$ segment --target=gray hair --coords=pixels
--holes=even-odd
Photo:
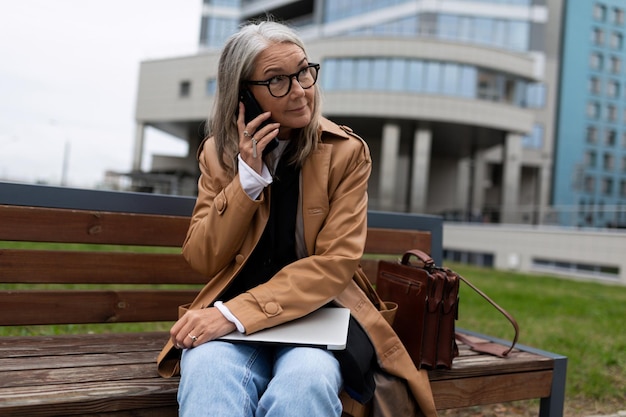
[[[239,140],[235,113],[239,104],[239,93],[243,81],[249,79],[254,70],[255,61],[259,54],[269,46],[279,43],[291,43],[296,45],[306,52],[303,42],[294,30],[283,24],[269,20],[244,25],[240,30],[228,39],[222,51],[218,65],[217,86],[212,111],[207,124],[207,136],[212,135],[215,141],[218,154],[221,155],[220,164],[234,176],[237,169],[237,155],[239,151]],[[295,138],[297,148],[292,162],[301,165],[316,145],[321,113],[321,95],[317,86],[315,92],[315,100],[311,123],[299,131],[299,137]]]

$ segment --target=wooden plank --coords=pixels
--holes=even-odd
[[[137,333],[91,334],[87,335],[81,334],[73,334],[49,336],[13,336],[0,338],[0,358],[15,358],[48,357],[55,361],[55,357],[72,356],[93,353],[107,353],[116,354],[122,352],[129,352],[152,351],[159,352],[169,337],[168,332],[143,332]]]
[[[176,403],[176,394],[178,386],[178,378],[165,379],[155,378],[130,380],[122,382],[115,381],[74,384],[45,385],[0,389],[0,416],[11,416],[90,415],[98,413],[118,413],[125,410],[152,409],[162,407],[174,407]],[[132,413],[115,415],[136,415]]]
[[[61,291],[49,291],[32,290],[28,291],[0,291],[0,325],[80,324],[93,323],[140,322],[161,321],[175,321],[178,316],[178,306],[193,301],[197,292],[193,290],[140,290],[118,291],[114,290],[92,291],[75,290]]]
[[[65,384],[72,385],[82,383],[117,381],[122,384],[127,380],[132,380],[152,378],[160,378],[157,373],[156,362],[156,356],[150,363],[130,363],[122,364],[114,362],[109,365],[102,364],[98,366],[82,366],[78,364],[74,367],[32,369],[28,370],[16,370],[0,372],[0,380],[5,381],[0,383],[0,388],[36,387],[40,385],[58,385]]]
[[[431,253],[431,236],[430,232],[379,228],[368,228],[368,234],[365,249],[365,253],[372,254],[388,254],[401,256],[407,249],[419,249],[429,254]]]
[[[52,283],[67,284],[72,283],[117,284],[203,284],[207,282],[207,278],[191,268],[180,254],[108,252],[25,250],[0,249],[0,283]]]
[[[468,378],[484,375],[490,375],[507,374],[519,372],[551,370],[554,364],[552,359],[544,357],[527,352],[514,352],[507,358],[501,358],[485,354],[456,358],[453,363],[452,369],[448,370],[435,370],[429,371],[429,378],[433,381],[439,381]]]
[[[82,243],[136,245],[167,246],[180,247],[185,238],[189,223],[189,218],[181,216],[170,216],[73,210],[0,205],[0,240],[69,243]]]
[[[552,371],[538,371],[536,372],[527,372],[499,375],[484,375],[476,377],[431,381],[432,388],[436,406],[439,409],[459,408],[487,404],[546,397],[550,395],[552,378]]]

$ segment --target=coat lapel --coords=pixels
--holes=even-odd
[[[329,211],[328,191],[329,173],[331,159],[332,145],[329,144],[319,143],[317,148],[305,163],[302,168],[302,212],[304,228],[304,236],[307,252],[310,255],[314,254],[316,238]]]

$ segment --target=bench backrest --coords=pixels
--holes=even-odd
[[[206,278],[189,267],[180,254],[180,249],[187,231],[189,216],[178,216],[4,205],[0,205],[0,325],[67,324],[172,321],[176,319],[177,306],[191,301]],[[427,252],[431,250],[431,233],[427,231],[369,228],[365,253],[372,255],[398,255],[408,248],[419,248]],[[375,279],[377,257],[365,256],[362,263],[370,279]],[[3,245],[1,241],[26,242],[22,247],[14,243]]]

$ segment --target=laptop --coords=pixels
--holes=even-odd
[[[220,340],[238,342],[280,344],[295,346],[303,346],[323,348],[329,350],[342,350],[346,349],[350,313],[350,309],[337,307],[323,307],[301,318],[248,335],[235,331],[217,339]]]

